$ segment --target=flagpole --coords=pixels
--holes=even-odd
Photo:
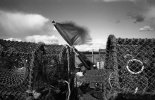
[[[92,61],[94,64],[94,49],[92,49]]]
[[[101,52],[99,48],[99,66],[101,69]]]
[[[83,64],[84,64],[85,67],[90,70],[91,68],[92,67],[87,65],[89,64],[86,64],[86,63],[81,56],[77,49],[73,46],[72,47],[75,53]]]

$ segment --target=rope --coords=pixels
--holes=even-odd
[[[69,100],[70,98],[71,91],[70,88],[70,83],[69,82],[65,80],[64,82],[68,85],[68,95],[66,100]]]
[[[70,69],[70,59],[69,50],[68,46],[66,46],[67,50],[66,53],[67,51],[67,55],[68,67],[68,75],[69,77]]]
[[[70,83],[68,82],[69,80],[70,81],[69,75],[70,73],[70,56],[69,52],[70,54],[68,46],[66,46],[67,50],[66,53],[67,51],[67,57],[68,65],[68,81],[67,81],[66,80],[64,81],[68,86],[68,95],[66,100],[69,100],[70,98],[71,91],[70,88]]]

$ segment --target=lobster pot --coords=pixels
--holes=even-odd
[[[3,51],[16,52],[30,53],[36,50],[40,45],[40,44],[33,43],[29,42],[24,42],[12,41],[0,39],[0,51],[3,50]]]
[[[13,96],[12,98],[23,100],[26,96],[26,92],[29,88],[30,84],[30,71],[33,66],[32,65],[32,52],[36,51],[40,45],[38,44],[26,42],[8,41],[1,39],[0,40],[0,96],[5,99],[6,96]]]
[[[14,52],[14,53],[9,54],[9,52],[5,52],[5,51],[0,54],[0,96],[12,95],[13,96],[17,99],[24,99],[25,97],[26,90],[28,89],[29,79],[29,70],[30,70],[29,68],[31,60],[31,56],[28,54]]]
[[[107,46],[106,50],[107,50],[105,66],[106,69],[111,70],[112,70],[112,72],[109,77],[109,83],[112,89],[117,91],[118,92],[140,94],[155,94],[155,49],[155,39],[129,39],[115,38],[115,36],[111,35],[110,35],[108,39]]]
[[[71,66],[74,67],[74,60],[73,58],[74,56],[70,49],[70,48],[67,47],[62,45],[44,45],[43,50],[44,51],[42,55],[42,61],[40,62],[37,61],[38,57],[36,57],[35,64],[36,65],[33,72],[34,72],[34,78],[33,87],[34,89],[45,88],[51,85],[55,87],[58,87],[58,81],[61,80],[68,80],[69,76],[69,75],[71,71],[70,69],[72,69]]]

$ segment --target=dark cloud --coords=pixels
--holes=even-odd
[[[155,0],[147,0],[147,2],[151,5],[155,5]]]
[[[136,2],[135,7],[138,8],[134,10],[136,11],[131,11],[131,13],[126,14],[135,21],[133,22],[136,23],[144,22],[144,21],[148,23],[149,24],[155,25],[155,0],[134,0],[132,1],[137,1],[137,4]]]
[[[134,14],[136,15],[129,15],[134,21],[134,23],[137,23],[144,22],[145,18],[143,15],[139,14]]]
[[[97,1],[110,2],[108,3],[113,2],[131,2],[135,3],[143,1],[147,1],[145,0],[95,0],[93,1]]]

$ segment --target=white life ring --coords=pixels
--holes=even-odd
[[[136,59],[132,59],[127,62],[127,66],[126,67],[128,71],[132,74],[139,74],[144,70],[144,66],[141,60]],[[135,61],[139,62],[142,66],[141,70],[137,72],[131,71],[128,65],[128,64],[132,62]]]

